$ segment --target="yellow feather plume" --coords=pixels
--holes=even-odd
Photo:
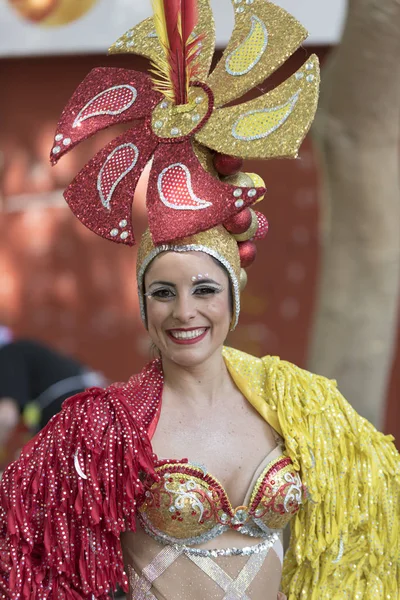
[[[166,52],[170,49],[165,16],[164,5],[163,0],[152,0],[152,4],[154,15],[154,20],[156,32],[160,42]]]
[[[156,77],[152,77],[154,88],[161,93],[166,96],[169,100],[174,101],[175,96],[174,91],[173,84],[171,80],[171,76],[169,58],[170,47],[166,23],[164,4],[163,0],[152,0],[152,4],[154,15],[154,19],[155,29],[163,51],[165,55],[158,58],[157,64],[153,63],[154,68],[149,71]]]

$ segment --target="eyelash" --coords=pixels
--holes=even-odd
[[[156,298],[160,300],[168,300],[174,296],[171,290],[166,288],[162,288],[149,293],[145,294],[147,297]],[[202,287],[198,287],[193,291],[193,295],[204,296],[213,295],[222,292],[222,288],[216,288],[208,286],[204,286]],[[164,295],[165,291],[166,292],[172,295]]]

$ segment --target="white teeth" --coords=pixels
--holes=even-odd
[[[194,339],[201,336],[206,330],[206,328],[201,328],[203,329],[199,329],[190,331],[170,331],[170,333],[174,338],[179,339]]]

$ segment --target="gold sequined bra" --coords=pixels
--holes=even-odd
[[[139,508],[139,521],[146,532],[163,544],[196,545],[212,539],[230,529],[246,535],[257,537],[268,537],[274,531],[283,529],[297,512],[305,500],[306,492],[298,474],[295,470],[291,459],[283,455],[279,447],[267,457],[267,463],[249,490],[242,506],[234,509],[221,483],[203,467],[186,461],[157,461],[156,471],[160,478],[147,490],[144,500]],[[273,453],[278,454],[277,458],[269,459]]]

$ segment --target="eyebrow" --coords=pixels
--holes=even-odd
[[[165,281],[154,281],[149,284],[149,287],[152,287],[154,285],[164,285],[172,287],[177,287],[173,283]]]
[[[220,286],[221,286],[221,284],[210,278],[206,278],[208,279],[201,279],[196,281],[192,283],[192,287],[199,285],[208,284],[214,284]],[[166,281],[155,281],[149,284],[149,288],[155,285],[163,285],[172,287],[176,287],[176,284]]]
[[[218,285],[220,286],[221,284],[210,278],[203,278],[193,282],[193,286],[201,284],[213,284]]]

